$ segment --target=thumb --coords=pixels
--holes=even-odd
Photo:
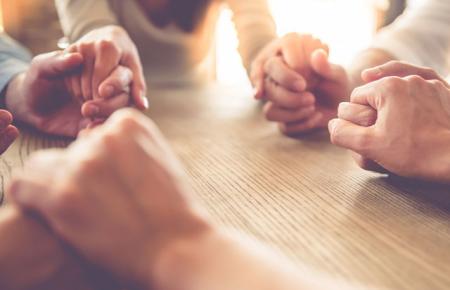
[[[340,65],[332,64],[329,60],[328,54],[325,50],[321,49],[316,49],[311,55],[311,64],[313,71],[321,77],[332,81],[341,79],[345,74],[345,70]]]
[[[81,54],[77,53],[52,52],[52,53],[43,54],[38,56],[34,58],[31,64],[32,68],[36,69],[38,75],[44,77],[50,78],[67,76],[67,75],[72,73],[76,70],[81,66],[83,62],[83,58]]]
[[[367,83],[375,81],[385,77],[394,76],[401,77],[405,77],[413,75],[417,75],[427,80],[439,80],[445,84],[447,83],[437,72],[429,68],[421,67],[398,61],[391,61],[381,65],[371,68],[366,69],[361,73],[361,77],[363,81]]]
[[[131,70],[133,78],[131,85],[131,94],[134,104],[138,109],[143,110],[147,110],[149,107],[149,102],[146,96],[147,90],[146,81],[143,72],[142,66],[138,55],[136,58],[132,58],[128,61],[123,61],[123,66],[127,67]]]
[[[371,159],[371,150],[373,150],[375,141],[375,136],[373,131],[373,127],[366,127],[360,126],[348,121],[340,119],[334,119],[329,122],[328,128],[330,135],[331,143],[338,146],[351,150],[357,153],[365,156]]]

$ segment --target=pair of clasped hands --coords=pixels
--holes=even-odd
[[[12,124],[13,119],[27,124],[45,133],[62,136],[76,137],[81,130],[95,126],[104,122],[112,113],[121,108],[131,106],[142,110],[148,108],[148,101],[146,97],[146,87],[138,54],[135,47],[125,53],[121,51],[119,46],[114,43],[118,39],[103,39],[99,40],[93,34],[88,34],[66,50],[38,55],[31,62],[28,70],[14,77],[9,83],[5,92],[5,110],[0,110],[0,152],[3,153],[16,138],[19,132]],[[121,36],[127,37],[126,33]]]
[[[342,66],[331,63],[328,59],[328,47],[319,40],[309,35],[289,34],[266,47],[253,64],[251,78],[255,91],[256,99],[265,100],[264,112],[267,119],[278,123],[281,131],[287,135],[300,135],[317,129],[328,128],[332,143],[351,150],[355,160],[362,169],[384,173],[395,173],[402,176],[442,182],[448,179],[448,171],[441,159],[449,155],[447,147],[450,142],[450,85],[433,70],[397,61],[391,61],[379,66],[363,70],[356,81],[353,74],[350,78]]]

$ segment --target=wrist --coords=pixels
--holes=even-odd
[[[189,234],[174,239],[163,247],[155,257],[151,263],[146,269],[147,276],[145,282],[145,289],[159,289],[163,290],[176,289],[193,289],[188,286],[189,282],[198,270],[199,265],[204,264],[204,262],[211,252],[209,249],[214,248],[218,239],[220,239],[220,234],[218,230],[211,225],[202,222],[201,229]],[[221,249],[215,249],[218,251]]]

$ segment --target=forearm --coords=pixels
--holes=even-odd
[[[239,0],[226,0],[233,13],[233,20],[238,34],[239,42],[239,51],[244,65],[249,73],[251,64],[261,50],[272,41],[277,38],[275,21],[272,16],[268,5],[267,0],[249,0],[245,1]]]
[[[151,285],[160,290],[173,290],[177,289],[192,290],[224,290],[233,289],[254,290],[277,289],[281,290],[334,289],[352,289],[347,285],[338,284],[321,276],[313,276],[311,272],[303,273],[298,270],[288,261],[255,242],[237,235],[229,235],[215,231],[211,231],[191,241],[180,242],[165,250],[165,254],[161,255],[156,266],[153,271]]]
[[[118,20],[111,8],[108,0],[55,0],[56,7],[60,18],[61,25],[65,34],[71,42],[74,42],[90,31],[109,25],[114,25],[118,24]]]
[[[356,56],[351,64],[347,70],[349,75],[350,85],[350,91],[359,86],[364,85],[364,83],[361,77],[361,73],[366,69],[372,68],[386,63],[393,60],[396,60],[394,56],[383,50],[379,49],[370,48],[361,52]]]
[[[93,290],[88,281],[84,276],[83,270],[76,258],[72,256],[66,251],[58,240],[42,225],[34,219],[27,216],[12,206],[5,206],[0,211],[0,289],[17,290],[26,290],[39,289],[51,290],[55,289],[80,290]]]

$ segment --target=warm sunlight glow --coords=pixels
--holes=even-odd
[[[0,1],[0,32],[3,32],[4,28],[3,21],[3,3],[4,2]]]
[[[372,1],[373,0],[269,0],[278,28],[279,35],[294,31],[314,34],[330,45],[332,60],[347,64],[355,53],[369,44],[373,33],[375,24]],[[231,11],[225,11],[221,16],[218,27],[217,42],[217,77],[220,82],[231,83],[244,83],[248,81],[236,49],[238,44],[235,31],[231,22]]]

